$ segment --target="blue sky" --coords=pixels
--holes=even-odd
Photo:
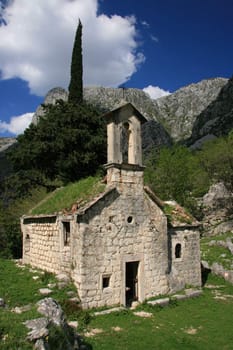
[[[206,78],[232,76],[233,50],[233,24],[232,20],[233,0],[146,0],[142,1],[128,0],[19,0],[10,1],[0,0],[1,7],[0,16],[0,136],[14,136],[22,132],[30,122],[33,113],[49,89],[56,86],[68,87],[70,62],[74,36],[79,17],[83,25],[84,85],[118,86],[123,84],[127,87],[143,88],[155,98]]]

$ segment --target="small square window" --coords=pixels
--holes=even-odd
[[[103,276],[102,281],[102,288],[104,289],[109,287],[110,285],[110,277],[112,276],[108,275],[104,275],[106,276]]]

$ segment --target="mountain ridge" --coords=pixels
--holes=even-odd
[[[116,107],[124,100],[133,104],[148,120],[148,125],[143,128],[143,148],[149,151],[153,146],[169,145],[175,142],[184,142],[189,146],[200,144],[204,140],[224,135],[233,125],[233,78],[229,79],[220,77],[216,78],[204,79],[197,83],[193,83],[177,90],[169,95],[155,99],[150,98],[149,94],[140,89],[128,88],[84,87],[84,99],[97,107],[104,113]],[[59,99],[68,100],[68,92],[62,88],[57,87],[50,90],[45,97],[44,104],[53,104]],[[36,124],[38,120],[44,113],[42,105],[39,105],[34,115],[32,123]],[[1,143],[7,142],[7,138],[0,138],[0,152],[3,151]],[[12,140],[16,140],[13,138],[9,138],[9,148]]]
[[[195,143],[199,137],[198,132],[192,132],[196,125],[200,115],[206,111],[211,104],[214,104],[221,94],[222,90],[227,88],[231,79],[223,78],[218,78],[204,79],[197,83],[194,83],[181,88],[169,95],[155,99],[150,98],[149,94],[140,89],[128,88],[84,87],[84,99],[99,108],[103,113],[112,109],[119,105],[124,100],[131,103],[147,118],[150,123],[154,122],[158,127],[159,131],[154,134],[150,135],[150,139],[162,135],[161,139],[167,141],[167,135],[171,140],[164,145],[170,144],[170,141],[177,142],[182,142],[188,139]],[[46,96],[45,103],[54,103],[57,97],[67,101],[68,94],[65,89],[57,88],[53,88]],[[35,122],[39,116],[38,112],[43,114],[43,110],[39,106],[39,110],[35,114],[33,121]],[[158,140],[158,144],[161,144],[161,140]],[[199,136],[203,139],[204,134]],[[149,136],[149,129],[146,135]],[[155,130],[155,125],[153,125],[153,130]],[[212,113],[211,118],[214,118]],[[219,114],[218,118],[222,117]],[[156,144],[156,139],[153,143]]]
[[[181,88],[168,96],[162,97],[154,101],[154,104],[158,121],[164,125],[174,141],[181,141],[191,136],[193,127],[196,119],[208,106],[211,103],[217,98],[222,88],[228,83],[228,79],[224,78],[213,78],[201,80],[200,82],[191,84]]]

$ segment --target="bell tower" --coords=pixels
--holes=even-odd
[[[117,182],[125,182],[124,176],[128,172],[143,172],[144,167],[142,165],[142,152],[141,129],[141,125],[147,121],[145,117],[130,103],[127,103],[104,115],[107,122],[107,138],[108,142],[107,151],[107,163],[105,166],[107,170],[107,179],[108,185]]]

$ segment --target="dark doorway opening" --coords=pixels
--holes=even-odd
[[[136,262],[127,262],[126,265],[126,282],[125,280],[126,286],[126,306],[131,306],[132,302],[138,300],[138,271],[139,261],[134,261]]]

